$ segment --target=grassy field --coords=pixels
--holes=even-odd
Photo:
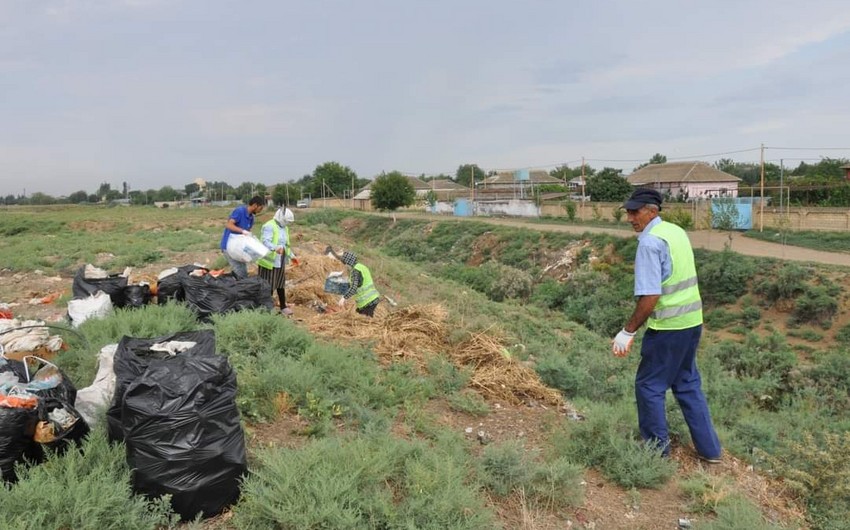
[[[786,231],[780,232],[773,230],[767,230],[760,232],[752,230],[745,233],[746,236],[756,239],[817,250],[833,252],[850,252],[850,233],[846,232],[828,232]]]
[[[774,502],[755,494],[730,467],[708,475],[693,466],[688,431],[673,401],[669,412],[675,459],[664,460],[638,442],[633,382],[636,359],[613,359],[608,342],[631,311],[631,270],[636,241],[605,236],[576,236],[469,223],[461,224],[405,220],[326,210],[299,214],[294,230],[302,240],[354,249],[401,306],[434,303],[446,308],[449,342],[423,366],[403,361],[386,364],[374,351],[374,342],[336,341],[313,335],[298,323],[270,313],[244,312],[219,316],[203,325],[182,305],[151,306],[84,323],[57,362],[81,388],[94,376],[96,350],[125,336],[152,337],[180,330],[214,328],[219,352],[227,356],[239,375],[238,405],[248,434],[250,469],[240,501],[227,516],[193,524],[202,528],[562,528],[570,521],[582,528],[595,513],[596,528],[668,528],[676,515],[689,514],[700,528],[849,528],[850,486],[850,364],[844,274],[740,256],[732,252],[699,254],[701,290],[709,307],[700,359],[705,389],[725,449],[742,466],[751,465],[766,477],[762,483]],[[193,254],[214,255],[227,209],[70,208],[5,210],[0,217],[0,269],[11,275],[39,270],[68,277],[82,264],[97,260],[107,268],[183,265]],[[166,505],[132,496],[121,446],[110,446],[97,428],[81,452],[22,471],[20,483],[0,490],[0,528],[158,528],[176,525]],[[514,408],[482,398],[471,382],[471,370],[450,362],[450,350],[479,333],[502,337],[508,353],[568,399],[585,419],[572,422],[561,413],[527,403]],[[508,409],[519,418],[499,425],[506,431],[484,445],[460,427],[503,417]],[[610,499],[585,490],[590,473],[609,485]],[[796,519],[790,506],[805,506],[807,521]]]

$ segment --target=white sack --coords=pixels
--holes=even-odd
[[[235,234],[231,233],[228,237],[225,253],[230,257],[238,262],[248,263],[256,261],[265,256],[271,252],[260,240],[250,235]]]
[[[96,294],[83,299],[72,300],[68,302],[68,314],[72,324],[75,328],[80,326],[84,321],[90,318],[103,318],[112,312],[113,306],[109,295],[98,290]]]
[[[98,356],[98,369],[92,385],[77,391],[76,402],[74,406],[89,426],[93,428],[102,410],[106,408],[111,404],[115,391],[115,384],[116,378],[113,368],[114,357],[118,344],[110,344],[102,348]]]

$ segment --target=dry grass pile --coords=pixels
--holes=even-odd
[[[330,272],[341,271],[346,277],[348,273],[345,266],[334,258],[321,254],[310,254],[305,252],[298,255],[300,264],[296,267],[286,268],[286,278],[287,282],[286,297],[288,302],[303,305],[307,305],[315,301],[319,301],[325,304],[335,304],[340,295],[324,292],[324,286],[325,280]]]
[[[536,372],[530,367],[511,357],[504,345],[504,338],[499,334],[478,333],[473,335],[457,347],[451,354],[455,363],[474,369],[469,385],[488,397],[516,405],[522,404],[525,400],[532,400],[558,407],[564,406],[565,402],[561,394],[556,390],[548,387],[541,382]]]
[[[412,360],[422,367],[426,364],[428,355],[445,351],[447,343],[445,322],[446,310],[438,304],[408,306],[389,313],[385,302],[378,306],[374,319],[357,314],[351,306],[346,310],[313,315],[308,318],[308,327],[312,333],[329,338],[374,342],[374,350],[384,362],[390,362],[397,359]]]
[[[376,352],[383,357],[390,357],[407,359],[414,358],[421,366],[425,361],[423,353],[433,354],[440,353],[446,350],[447,342],[447,332],[445,321],[447,314],[445,309],[439,304],[409,306],[388,314],[383,320],[381,328],[382,336],[380,341],[376,347]]]

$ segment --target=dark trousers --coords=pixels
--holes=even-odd
[[[641,349],[641,360],[636,375],[635,388],[640,432],[643,439],[661,447],[666,456],[669,452],[669,441],[668,426],[665,413],[665,397],[667,390],[671,389],[681,409],[697,451],[701,455],[708,458],[720,457],[721,447],[711,419],[706,400],[701,388],[701,379],[695,359],[702,329],[701,325],[689,329],[668,331],[647,330],[643,338]]]
[[[380,300],[378,299],[361,308],[357,308],[356,311],[358,313],[366,316],[373,317],[376,308]]]

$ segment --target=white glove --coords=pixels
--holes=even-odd
[[[628,354],[633,342],[636,333],[627,331],[623,328],[616,336],[613,340],[612,345],[612,353],[618,357],[623,357]]]
[[[340,298],[338,304],[339,307],[344,308],[346,300],[344,296]]]

